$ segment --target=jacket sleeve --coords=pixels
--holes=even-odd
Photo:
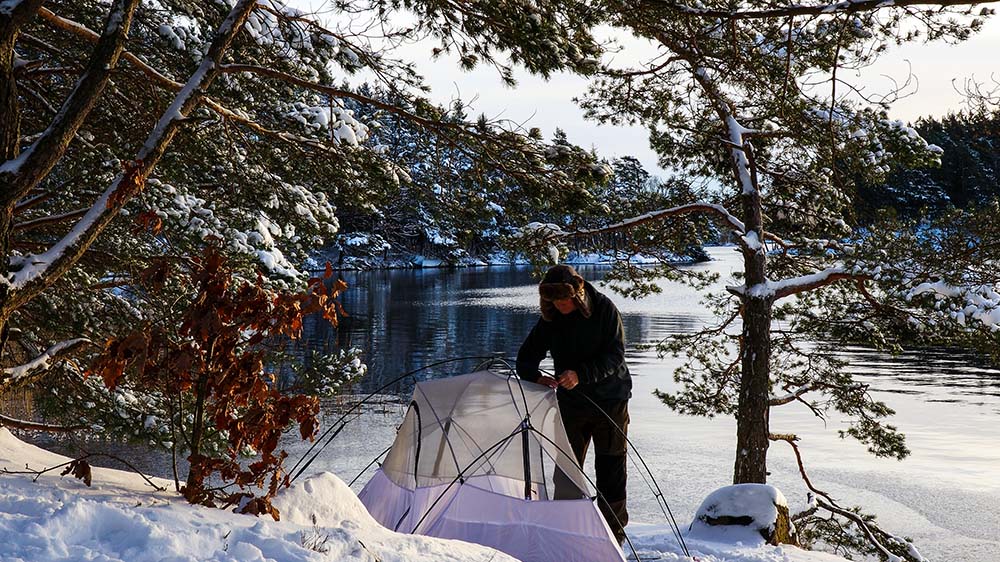
[[[549,343],[545,333],[545,329],[540,318],[520,347],[516,361],[516,371],[519,378],[532,382],[536,382],[540,376],[539,365],[549,350]]]
[[[619,312],[613,304],[608,302],[601,314],[601,326],[605,336],[601,351],[590,359],[581,362],[576,369],[581,383],[592,384],[597,383],[618,373],[625,362],[625,351],[623,323]]]

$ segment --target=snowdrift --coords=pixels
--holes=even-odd
[[[514,562],[513,558],[486,547],[455,541],[395,533],[377,525],[349,487],[329,472],[316,475],[285,491],[275,502],[283,514],[280,522],[189,504],[176,493],[155,491],[136,474],[109,469],[93,468],[92,488],[72,477],[59,477],[59,471],[48,472],[33,483],[31,475],[3,474],[0,478],[0,558],[4,562],[34,562],[91,560],[103,562],[262,562],[266,561],[289,562],[369,562],[374,559],[384,562]],[[0,427],[0,467],[10,470],[39,469],[63,463],[69,459],[21,442],[6,429]],[[154,478],[155,483],[172,491],[173,482]]]
[[[152,490],[137,474],[94,467],[92,486],[54,471],[33,480],[33,475],[0,474],[0,562],[96,561],[103,562],[372,562],[515,562],[514,558],[489,548],[459,541],[396,533],[377,524],[354,493],[336,476],[329,473],[316,474],[285,491],[275,500],[283,516],[280,522],[187,504],[177,493]],[[761,538],[745,537],[745,543],[701,529],[697,537],[689,535],[686,543],[700,562],[847,562],[841,557],[789,547],[770,547]],[[70,460],[20,441],[6,429],[0,427],[0,469],[19,471],[27,467],[37,470]],[[692,562],[681,553],[666,526],[633,524],[628,527],[642,560]],[[155,484],[171,489],[173,482],[153,478]]]

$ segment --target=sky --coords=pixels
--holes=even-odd
[[[587,148],[594,147],[604,157],[635,156],[652,174],[667,175],[648,145],[648,136],[644,128],[603,126],[584,119],[583,112],[572,100],[586,91],[586,78],[565,73],[557,74],[547,81],[522,71],[514,73],[519,84],[513,89],[503,86],[494,69],[481,67],[471,71],[462,71],[452,58],[431,59],[430,52],[435,43],[427,43],[406,46],[399,54],[417,63],[417,69],[432,88],[430,98],[443,104],[458,96],[471,106],[470,114],[509,119],[529,127],[538,127],[548,139],[557,127],[566,131],[570,141]],[[923,116],[939,116],[962,108],[963,97],[955,88],[969,78],[991,83],[991,77],[1000,79],[1000,19],[994,17],[986,22],[982,31],[966,42],[954,45],[939,42],[928,44],[913,43],[893,47],[874,65],[855,78],[870,93],[890,91],[894,80],[902,84],[911,70],[916,80],[909,96],[895,102],[889,116],[909,122]],[[630,44],[616,61],[616,66],[623,66],[631,62],[620,58],[626,54],[654,51]],[[324,4],[323,0],[290,0],[290,4],[306,9]]]

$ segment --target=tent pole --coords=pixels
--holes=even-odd
[[[529,446],[528,429],[530,426],[528,418],[526,418],[522,421],[521,428],[522,450],[524,477],[524,496],[526,500],[532,499],[531,494],[531,474],[529,452]]]

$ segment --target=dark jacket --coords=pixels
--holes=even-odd
[[[548,352],[552,355],[556,376],[566,370],[573,370],[578,373],[580,384],[572,390],[558,389],[559,401],[586,402],[579,394],[585,394],[596,402],[625,401],[631,397],[632,380],[624,356],[624,332],[620,314],[615,305],[588,282],[585,288],[591,307],[591,315],[586,319],[578,310],[568,315],[556,313],[550,322],[540,318],[521,346],[516,361],[517,374],[522,379],[534,382],[541,376],[537,368]]]

